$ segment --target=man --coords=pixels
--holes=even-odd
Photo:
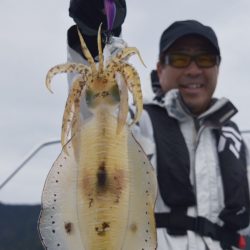
[[[159,194],[156,205],[156,216],[158,243],[158,250],[180,250],[184,249],[195,250],[215,250],[244,248],[244,239],[239,233],[246,234],[250,216],[249,189],[247,175],[247,167],[246,150],[237,126],[230,119],[237,111],[230,101],[224,98],[220,99],[213,98],[213,94],[216,87],[221,58],[219,45],[215,33],[211,28],[193,20],[173,22],[163,33],[160,40],[160,46],[159,61],[157,65],[157,72],[159,83],[155,100],[150,104],[146,105],[139,124],[134,129],[134,133],[138,140],[148,142],[141,145],[149,155],[158,175]],[[70,14],[79,26],[82,33],[88,32],[88,19],[77,21],[73,8],[75,1],[71,0]],[[77,39],[75,36],[75,43],[70,43],[71,36],[69,31],[70,60],[82,60],[75,46]],[[125,1],[116,1],[117,6],[126,11]],[[125,16],[116,23],[117,27],[121,27]],[[96,34],[92,33],[92,38],[96,40]],[[95,46],[95,41],[87,46]],[[99,6],[99,12],[103,6]],[[96,48],[92,48],[93,54]],[[74,59],[73,55],[79,57]],[[97,25],[93,29],[98,29]],[[123,11],[119,13],[127,13]]]
[[[161,92],[156,97],[154,104],[144,106],[151,119],[147,123],[150,132],[149,124],[152,123],[157,154],[156,158],[160,195],[157,201],[156,212],[157,226],[164,228],[158,230],[159,249],[229,249],[233,246],[243,247],[244,239],[235,233],[249,225],[249,191],[246,170],[246,164],[245,148],[237,127],[230,119],[237,111],[233,105],[225,98],[219,99],[212,98],[216,87],[221,57],[220,50],[216,36],[213,29],[193,20],[175,22],[166,29],[161,36],[159,61],[157,65],[157,70]]]

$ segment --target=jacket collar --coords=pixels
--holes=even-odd
[[[191,114],[189,110],[185,106],[182,101],[180,97],[179,91],[175,89],[168,91],[163,100],[163,102],[158,102],[157,104],[167,109],[169,116],[170,116],[180,121],[184,121],[188,119],[193,118],[198,120],[204,124],[219,127],[225,124],[231,117],[235,115],[238,111],[234,105],[226,98],[214,99],[212,104],[209,109],[197,117]]]

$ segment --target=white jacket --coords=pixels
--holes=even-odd
[[[188,148],[190,159],[190,179],[195,191],[197,206],[188,208],[187,214],[194,217],[201,216],[206,218],[215,223],[222,224],[218,217],[219,213],[224,207],[224,198],[222,182],[217,153],[217,145],[213,134],[211,128],[207,127],[203,128],[199,131],[196,131],[193,117],[185,111],[179,101],[177,90],[171,90],[166,95],[163,103],[155,103],[166,108],[170,116],[178,120],[181,131],[185,139],[186,144]],[[220,243],[208,237],[201,237],[192,231],[188,231],[186,236],[170,236],[165,229],[157,229],[158,243],[158,250],[203,250],[207,249],[214,250],[221,250]],[[144,110],[139,125],[134,129],[134,133],[137,139],[141,144],[148,155],[153,155],[152,160],[152,165],[156,166],[156,149],[153,133],[153,127],[147,111]],[[220,109],[228,100],[223,98],[215,103],[212,107],[198,118],[201,118]],[[159,193],[156,204],[156,212],[169,212],[170,208],[165,205]],[[247,234],[247,229],[242,233]],[[248,171],[248,178],[250,176]]]

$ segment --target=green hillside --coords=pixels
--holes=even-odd
[[[5,205],[0,203],[0,250],[43,250],[42,243],[41,245],[37,229],[37,223],[40,211],[40,205],[35,205],[31,206],[25,205]]]

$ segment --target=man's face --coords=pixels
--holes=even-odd
[[[191,61],[191,62],[187,67],[181,68],[177,68],[172,66],[168,64],[157,63],[157,70],[161,87],[164,92],[166,92],[171,89],[175,88],[179,89],[182,98],[185,104],[193,114],[198,115],[207,110],[211,102],[211,99],[216,87],[219,69],[218,64],[208,68],[200,67],[197,65],[195,61]],[[190,55],[195,55],[203,53],[209,53],[213,54],[215,53],[214,49],[207,39],[202,37],[193,35],[189,35],[178,39],[172,46],[168,49],[167,54],[172,53],[184,53]]]

